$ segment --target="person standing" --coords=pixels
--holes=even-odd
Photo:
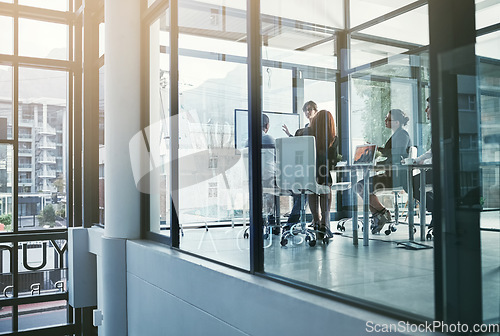
[[[317,113],[317,105],[313,100],[308,101],[303,105],[302,110],[305,116],[309,122],[305,124],[304,128],[297,129],[294,135],[290,133],[286,124],[283,124],[282,127],[283,131],[290,137],[295,136],[309,135],[309,126],[312,119]],[[293,200],[293,206],[284,229],[285,230],[290,229],[291,225],[298,223],[300,219],[300,213],[302,209],[301,204],[301,199],[300,195],[295,194],[292,196]]]
[[[334,118],[330,112],[326,110],[320,110],[314,117],[311,122],[310,130],[310,134],[314,136],[316,140],[316,182],[321,185],[331,186],[333,182],[330,172],[335,166],[337,162],[338,150],[338,139],[336,134]],[[309,205],[315,225],[315,229],[319,231],[318,240],[322,240],[325,235],[331,236],[330,223],[331,191],[325,194],[308,194]]]

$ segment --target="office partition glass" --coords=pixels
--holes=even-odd
[[[247,140],[238,132],[248,132],[248,113],[244,113],[242,118],[237,118],[237,111],[248,111],[246,48],[246,11],[232,6],[222,6],[200,2],[195,4],[180,0],[179,6],[179,113],[177,122],[179,131],[179,200],[178,209],[181,232],[180,248],[216,260],[247,269],[249,265],[248,213],[249,209],[248,178],[248,155]]]
[[[149,140],[150,148],[150,156],[155,165],[148,176],[150,186],[145,186],[143,192],[149,195],[150,201],[149,223],[151,232],[171,237],[171,204],[170,163],[171,158],[170,131],[170,96],[169,92],[170,82],[169,76],[170,68],[170,11],[168,8],[162,15],[149,26],[149,37],[150,43],[149,56],[149,125],[145,125],[145,130]]]
[[[479,204],[481,211],[480,215],[481,259],[482,267],[483,319],[484,323],[500,323],[500,307],[498,303],[500,299],[500,281],[498,267],[500,260],[500,116],[499,112],[500,104],[500,58],[478,57],[478,72],[477,81],[479,89],[478,102],[477,106],[479,122],[478,139],[470,138],[471,143],[468,147],[473,148],[473,142],[477,140],[480,160],[480,174],[478,183],[480,190]]]
[[[156,195],[150,194],[150,231],[170,237],[170,211],[174,205],[179,214],[181,250],[245,269],[249,269],[249,205],[262,199],[249,199],[249,156],[247,147],[248,117],[247,70],[251,60],[247,58],[246,3],[242,1],[226,6],[207,1],[181,1],[179,5],[179,47],[178,116],[170,119],[170,60],[169,11],[164,12],[149,28],[150,47],[149,112],[150,126],[158,123],[147,142],[159,174],[150,177],[150,186],[161,186]],[[308,122],[301,109],[307,100],[316,101],[319,110],[326,109],[345,126],[337,125],[337,130],[350,154],[342,158],[350,163],[355,146],[369,141],[381,146],[393,135],[385,120],[390,109],[401,109],[410,118],[405,128],[418,156],[424,153],[432,146],[432,126],[426,112],[430,86],[428,6],[425,1],[350,1],[350,27],[360,26],[354,31],[344,31],[344,3],[319,0],[311,5],[294,1],[261,1],[261,84],[262,106],[261,121],[269,116],[270,128],[262,137],[272,136],[278,142],[289,138],[281,129],[284,123],[291,133]],[[288,222],[293,205],[292,196],[281,194],[274,184],[263,188],[263,244],[265,273],[334,295],[338,294],[371,307],[405,313],[425,319],[435,318],[435,241],[430,225],[433,217],[426,198],[438,187],[428,181],[423,187],[424,200],[414,193],[411,198],[408,185],[397,190],[385,190],[376,193],[382,205],[391,211],[388,229],[371,233],[372,216],[367,224],[367,246],[361,246],[361,239],[354,240],[350,202],[340,202],[345,208],[337,209],[335,200],[330,211],[346,217],[344,230],[337,230],[337,218],[332,217],[330,228],[335,234],[327,245],[318,240],[313,244],[301,233],[292,234],[284,244],[282,226]],[[498,261],[498,251],[494,237],[499,229],[495,223],[498,168],[496,114],[499,105],[497,89],[498,32],[484,8],[495,9],[497,3],[476,1],[480,26],[496,31],[478,36],[477,55],[481,56],[478,99],[469,94],[459,98],[460,109],[471,110],[470,104],[481,107],[480,137],[465,135],[460,140],[464,162],[480,142],[481,174],[468,176],[472,185],[481,183],[482,201],[489,211],[481,211],[484,321],[498,321],[498,306],[492,307],[497,297],[487,294],[498,290],[494,266]],[[170,205],[171,182],[169,160],[177,155],[178,159],[179,203]],[[431,166],[397,168],[408,170],[408,176],[430,175]],[[172,128],[179,133],[179,151],[172,151],[170,136]],[[363,199],[356,194],[348,192],[341,196],[357,198],[359,212],[363,211]],[[306,223],[311,224],[310,209],[306,206]],[[363,223],[359,221],[355,226],[361,236]]]

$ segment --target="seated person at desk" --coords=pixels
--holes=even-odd
[[[309,124],[317,112],[317,104],[313,101],[307,101],[303,106],[302,110],[305,116],[310,122],[306,123],[304,128],[300,128],[295,132],[295,136],[309,135]],[[285,227],[285,231],[291,225],[299,222],[300,217],[301,203],[300,195],[293,195],[293,206],[287,221],[287,227]],[[290,137],[293,136],[289,131],[287,125],[283,123],[282,127],[283,131]]]
[[[262,188],[274,188],[276,184],[275,181],[275,151],[276,143],[274,138],[267,133],[270,127],[270,123],[269,118],[266,114],[262,114],[262,147],[261,151],[262,157],[261,161],[262,173]],[[265,193],[263,195],[263,211],[266,213],[271,214],[270,221],[274,221],[274,217],[271,212],[274,207],[274,200],[272,195]],[[245,147],[248,147],[248,140],[247,142]]]
[[[310,134],[314,136],[316,140],[316,175],[317,183],[323,185],[332,185],[333,181],[330,172],[335,166],[337,162],[338,150],[338,142],[336,134],[334,118],[330,112],[326,110],[320,110],[311,121]],[[309,205],[313,218],[315,229],[321,232],[317,239],[321,240],[326,233],[331,231],[329,226],[330,220],[331,194],[331,193],[318,195],[314,194],[308,195]],[[321,211],[319,213],[318,204]]]
[[[379,147],[380,152],[387,158],[379,164],[386,165],[401,165],[401,159],[407,158],[409,149],[411,146],[411,141],[408,132],[402,128],[407,125],[409,119],[404,112],[399,109],[390,110],[385,119],[385,127],[391,129],[393,133],[383,147]],[[370,184],[369,207],[373,217],[375,226],[372,230],[372,233],[379,233],[385,224],[391,220],[391,212],[383,206],[374,192],[380,189],[402,186],[406,185],[406,170],[394,169],[389,168],[382,174],[376,175],[370,178]],[[363,198],[364,180],[360,180],[357,184],[355,191]]]

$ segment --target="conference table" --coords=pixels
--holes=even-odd
[[[426,183],[425,172],[432,169],[432,165],[426,164],[408,164],[406,165],[344,165],[338,166],[331,172],[340,173],[346,173],[350,174],[351,188],[352,214],[352,236],[354,245],[358,245],[359,234],[358,231],[358,207],[357,200],[356,185],[359,180],[357,175],[362,175],[362,179],[365,179],[363,194],[363,214],[362,218],[363,228],[363,246],[369,246],[370,222],[369,197],[370,193],[370,177],[375,175],[379,172],[389,170],[407,170],[408,200],[413,200],[413,176],[420,170],[420,240],[425,242],[426,236],[426,199],[425,195],[427,186]],[[409,241],[414,241],[415,226],[414,223],[414,202],[408,201],[408,233]]]

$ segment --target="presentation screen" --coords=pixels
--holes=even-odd
[[[272,112],[264,111],[263,113],[269,117],[270,123],[270,128],[267,134],[271,135],[275,139],[287,136],[282,129],[282,125],[286,124],[292,136],[300,126],[300,114]],[[248,135],[248,111],[241,109],[235,109],[235,148],[243,148],[247,145]]]

